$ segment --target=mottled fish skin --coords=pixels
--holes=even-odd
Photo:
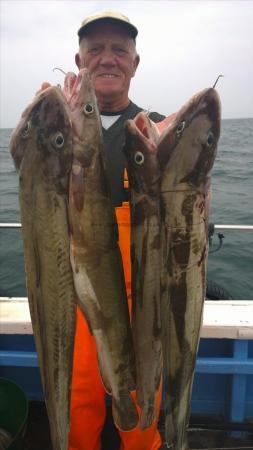
[[[210,182],[210,173],[215,159],[220,131],[220,104],[217,92],[211,88],[200,92],[193,97],[189,101],[176,115],[173,120],[161,136],[158,145],[158,155],[163,173],[161,188],[161,195],[166,233],[166,254],[161,284],[168,284],[168,297],[162,296],[161,316],[162,320],[165,393],[165,424],[167,445],[174,450],[184,450],[188,448],[186,433],[189,417],[191,393],[202,318],[202,313],[206,287],[206,263],[208,251],[207,226],[209,201],[208,197]]]
[[[72,132],[67,103],[59,88],[49,87],[36,97],[23,114],[19,124],[12,134],[10,145],[11,153],[19,173],[19,195],[29,304],[36,347],[50,426],[53,450],[68,450],[70,395],[76,311],[76,298],[70,261],[70,247],[68,217],[68,182],[72,158]]]
[[[117,239],[117,228],[116,219],[106,180],[104,164],[102,130],[94,92],[87,69],[82,69],[78,75],[70,104],[72,121],[74,130],[74,155],[70,185],[69,213],[72,231],[71,238],[71,260],[75,286],[79,299],[79,304],[85,316],[91,331],[96,340],[98,359],[101,377],[106,390],[112,394],[112,403],[113,415],[116,426],[120,429],[127,430],[133,429],[138,424],[138,415],[130,391],[135,389],[135,361],[122,262]]]
[[[162,369],[161,321],[160,312],[160,298],[161,240],[162,231],[160,213],[160,186],[161,174],[160,167],[157,157],[157,148],[151,122],[145,113],[141,112],[132,120],[128,120],[125,125],[126,133],[126,144],[124,150],[127,162],[127,167],[131,199],[130,203],[131,211],[131,256],[132,278],[132,323],[136,360],[137,394],[137,400],[141,409],[140,428],[144,429],[150,426],[159,413],[156,409],[155,402],[155,395],[160,385]]]

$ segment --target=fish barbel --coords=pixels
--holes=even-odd
[[[112,395],[112,408],[114,420],[117,427],[123,430],[130,430],[138,424],[138,415],[130,393],[135,387],[135,362],[121,255],[117,240],[117,224],[107,184],[104,163],[102,130],[95,95],[89,74],[87,69],[82,69],[78,75],[69,104],[74,131],[73,160],[70,183],[69,214],[71,225],[71,261],[76,291],[78,295],[80,307],[84,314],[91,331],[96,341],[99,366],[101,377],[106,390]]]
[[[162,369],[161,319],[160,308],[160,300],[161,240],[162,232],[160,212],[160,193],[161,171],[157,157],[156,132],[147,116],[144,112],[140,112],[133,120],[128,120],[125,125],[126,133],[126,143],[124,149],[126,157],[130,191],[131,223],[131,243],[132,323],[136,360],[137,400],[141,409],[140,428],[144,429],[149,427],[158,414],[155,404],[155,395],[160,385]]]
[[[220,101],[216,91],[211,88],[202,91],[195,95],[183,106],[160,136],[157,152],[162,171],[161,196],[165,228],[165,245],[166,251],[160,285],[167,287],[161,301],[162,332],[165,392],[165,426],[167,446],[175,450],[184,450],[188,448],[186,433],[189,418],[191,393],[201,325],[206,286],[206,266],[208,250],[208,221],[210,178],[210,173],[215,159],[220,131]]]
[[[18,125],[11,136],[10,149],[16,167],[19,173],[19,193],[28,297],[31,317],[42,382],[50,427],[53,450],[68,450],[70,394],[76,311],[76,299],[70,262],[70,249],[68,215],[68,182],[72,158],[72,131],[67,102],[58,87],[48,87],[37,96],[24,112]]]

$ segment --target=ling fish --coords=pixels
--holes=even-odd
[[[161,259],[162,226],[160,210],[160,193],[161,173],[160,166],[157,156],[157,149],[156,140],[158,135],[150,120],[145,112],[141,112],[132,120],[128,120],[125,125],[126,133],[126,142],[124,150],[127,162],[127,167],[131,198],[130,204],[131,208],[131,241],[132,295],[132,324],[136,359],[137,395],[137,400],[141,409],[140,428],[144,429],[150,426],[159,413],[156,409],[155,399],[161,381],[162,365],[161,318],[160,300],[161,296],[160,281]]]
[[[87,69],[82,69],[78,74],[71,98],[69,102],[74,133],[73,138],[73,162],[70,181],[69,214],[71,225],[71,261],[76,291],[78,295],[80,307],[84,314],[91,331],[96,341],[99,366],[101,377],[106,390],[112,395],[112,407],[114,420],[117,427],[123,430],[130,430],[138,424],[138,415],[131,396],[130,391],[135,389],[135,361],[122,262],[117,239],[117,225],[105,174],[102,131],[96,99],[89,74]]]
[[[191,393],[202,318],[202,313],[206,288],[206,268],[208,249],[208,222],[210,174],[215,159],[220,131],[220,101],[215,89],[211,88],[202,91],[193,96],[174,116],[159,138],[157,152],[162,173],[161,188],[161,200],[165,230],[165,247],[164,268],[161,272],[161,285],[166,287],[167,295],[161,296],[161,307],[165,397],[165,426],[167,446],[175,450],[184,450],[188,448],[186,433],[189,417]]]
[[[75,334],[76,300],[70,261],[70,247],[68,213],[68,183],[72,160],[72,130],[67,102],[58,87],[48,87],[35,97],[34,101],[25,110],[17,127],[11,136],[10,149],[16,167],[19,173],[19,194],[24,250],[28,297],[31,317],[42,382],[50,427],[53,450],[68,450],[69,416],[74,334]]]

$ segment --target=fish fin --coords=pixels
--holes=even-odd
[[[106,365],[104,361],[103,355],[103,351],[99,351],[102,349],[98,349],[98,337],[96,340],[97,350],[97,357],[98,361],[99,371],[101,378],[102,383],[106,392],[110,395],[112,390],[109,380],[106,369]],[[85,319],[89,329],[91,335],[92,335],[96,338],[96,331],[95,333],[93,332],[91,324],[88,318],[88,315],[85,310],[84,304],[80,301],[79,297],[77,297],[78,299],[78,304]]]
[[[135,428],[138,424],[139,419],[136,407],[131,396],[129,392],[119,393],[119,399],[112,398],[112,412],[115,425],[119,430],[124,431],[129,431]]]
[[[37,289],[40,285],[41,269],[41,268],[39,252],[39,248],[38,246],[36,237],[33,237],[33,241],[32,243],[34,255],[35,269],[36,283],[36,287]]]
[[[84,206],[84,170],[80,163],[76,160],[73,161],[71,176],[70,184],[71,186],[70,191],[73,198],[73,202],[78,212],[82,211],[82,210]]]
[[[90,321],[89,322],[89,318],[86,310],[85,309],[84,305],[80,300],[79,296],[78,296],[76,292],[77,303],[79,307],[86,322],[89,329],[90,334],[93,335],[93,333]]]
[[[103,354],[102,352],[98,352],[97,354],[98,360],[99,370],[101,378],[102,383],[106,392],[109,394],[113,393],[112,392],[111,384],[110,383],[108,374],[106,369],[106,365],[103,358]]]
[[[151,405],[147,405],[147,407],[144,407],[141,414],[140,421],[140,427],[142,431],[151,426],[152,422],[154,421],[156,417],[155,410],[155,406]]]

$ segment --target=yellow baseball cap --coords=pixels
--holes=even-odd
[[[138,31],[136,27],[131,23],[128,17],[118,12],[110,10],[106,10],[89,16],[84,19],[79,30],[78,29],[79,42],[83,36],[88,32],[91,25],[99,21],[108,19],[108,21],[116,22],[121,24],[124,29],[128,32],[129,36],[135,39],[138,33]]]

